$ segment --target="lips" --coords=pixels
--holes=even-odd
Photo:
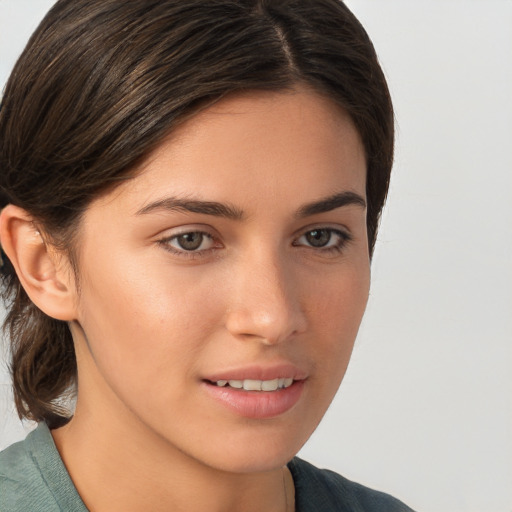
[[[208,395],[229,411],[243,417],[254,419],[266,419],[276,417],[285,413],[295,406],[302,394],[307,377],[306,373],[291,364],[283,364],[270,367],[254,366],[226,370],[209,376],[203,380],[203,388]]]
[[[306,372],[300,369],[297,366],[287,363],[268,366],[253,365],[244,367],[226,369],[206,376],[204,380],[214,383],[221,381],[238,381],[251,380],[268,381],[278,379],[304,380],[307,376]]]

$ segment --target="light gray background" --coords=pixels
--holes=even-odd
[[[319,465],[330,467],[355,480],[391,492],[419,510],[438,512],[512,512],[512,27],[512,0],[347,0],[371,35],[388,77],[395,104],[398,129],[397,153],[392,185],[373,265],[373,283],[369,306],[345,381],[327,417],[300,455]],[[0,0],[0,84],[4,83],[16,56],[52,0]],[[21,426],[14,415],[6,372],[2,367],[0,374],[0,449],[23,436],[29,426]]]

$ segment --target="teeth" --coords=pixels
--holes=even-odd
[[[238,389],[243,389],[249,391],[276,391],[276,390],[290,387],[293,383],[293,378],[278,378],[271,380],[264,380],[266,381],[252,379],[238,380],[220,380],[215,382],[216,385],[220,387],[224,387],[228,385],[233,388]]]
[[[292,385],[293,381],[293,378],[285,378],[283,384],[285,388],[286,388]]]
[[[261,381],[261,390],[264,391],[274,391],[278,389],[279,385],[279,379],[273,379],[275,380]]]
[[[261,391],[262,387],[262,381],[256,380],[247,379],[243,381],[243,388],[244,390],[253,391]]]

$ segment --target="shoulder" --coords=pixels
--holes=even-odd
[[[50,512],[64,510],[83,510],[80,508],[61,508],[64,503],[76,505],[78,496],[61,460],[48,427],[44,424],[40,424],[25,440],[12,445],[0,453],[0,512],[7,512]]]
[[[15,512],[23,510],[28,506],[33,506],[33,500],[45,487],[44,482],[31,455],[27,438],[25,440],[12,445],[0,453],[0,510],[4,511]]]
[[[332,471],[320,469],[296,457],[288,465],[294,479],[296,491],[296,500],[297,512],[345,511],[350,512],[414,512],[407,505],[389,495],[366,487],[351,481]]]

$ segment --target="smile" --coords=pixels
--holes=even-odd
[[[219,387],[226,387],[228,386],[235,389],[242,389],[248,391],[261,391],[270,392],[290,387],[293,383],[294,378],[277,378],[270,380],[257,380],[253,379],[237,380],[219,380],[212,383]]]
[[[245,379],[241,380],[222,379],[203,380],[203,388],[207,395],[222,406],[236,415],[254,419],[268,419],[282,415],[294,407],[301,398],[307,379],[296,380],[290,377],[286,378],[281,377],[270,380]]]

